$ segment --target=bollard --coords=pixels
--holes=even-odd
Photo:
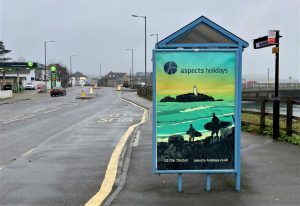
[[[91,95],[95,94],[93,92],[93,88],[91,88],[93,87],[89,88],[89,94]]]
[[[86,95],[84,91],[82,89],[81,93],[81,97],[85,97]]]

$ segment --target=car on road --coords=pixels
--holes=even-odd
[[[61,95],[62,96],[66,95],[66,91],[65,88],[61,87],[54,87],[50,90],[50,94],[53,98],[53,96]]]
[[[24,89],[27,90],[35,90],[35,86],[34,83],[30,82],[26,84]]]

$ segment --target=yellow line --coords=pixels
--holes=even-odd
[[[99,191],[84,205],[87,206],[98,206],[102,204],[105,199],[110,193],[112,190],[115,180],[117,172],[119,159],[122,151],[130,135],[134,130],[137,126],[145,122],[147,113],[146,109],[143,108],[144,111],[143,116],[141,122],[130,126],[128,129],[121,138],[117,145],[116,146],[112,154],[106,170],[105,176]]]

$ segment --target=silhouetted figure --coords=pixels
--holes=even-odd
[[[212,126],[211,136],[213,139],[213,136],[215,133],[217,138],[219,136],[218,132],[219,134],[220,125],[220,121],[219,119],[215,114],[214,112],[212,115],[212,122],[211,120]]]
[[[190,126],[189,130],[185,133],[189,134],[189,140],[190,144],[192,142],[194,142],[195,132],[197,130],[194,129],[192,124],[190,124]]]

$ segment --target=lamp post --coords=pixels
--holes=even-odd
[[[146,16],[131,15],[133,16],[131,17],[139,17],[144,18],[145,25],[145,78],[144,76],[145,86],[147,82],[146,74],[147,68],[147,62],[146,64],[147,60],[147,39],[146,41],[147,37],[146,39],[147,34],[146,33],[147,33],[146,30]]]
[[[47,52],[47,43],[56,42],[52,40],[53,41],[48,41],[44,42],[44,46],[45,60],[45,76],[44,74],[45,86],[46,90],[47,90],[47,86],[46,73],[47,73],[46,70],[47,65],[46,67],[47,58],[47,54],[46,56]]]
[[[131,52],[132,61],[131,64],[130,78],[130,83],[132,86],[133,82],[133,67],[134,69],[133,62],[133,49],[127,49],[125,50],[130,50]]]
[[[152,34],[149,36],[156,36],[156,43],[158,43],[158,34]]]
[[[76,54],[72,54],[71,56],[70,54],[70,73],[72,76],[72,57],[77,56]]]
[[[75,54],[70,55],[70,75],[72,75],[72,58],[73,56],[78,56]],[[72,86],[72,82],[73,82],[72,79],[71,79],[71,86]],[[71,78],[72,78],[72,77]]]
[[[99,64],[100,68],[100,73],[99,84],[101,79],[102,79],[101,70],[101,62],[96,62]]]

